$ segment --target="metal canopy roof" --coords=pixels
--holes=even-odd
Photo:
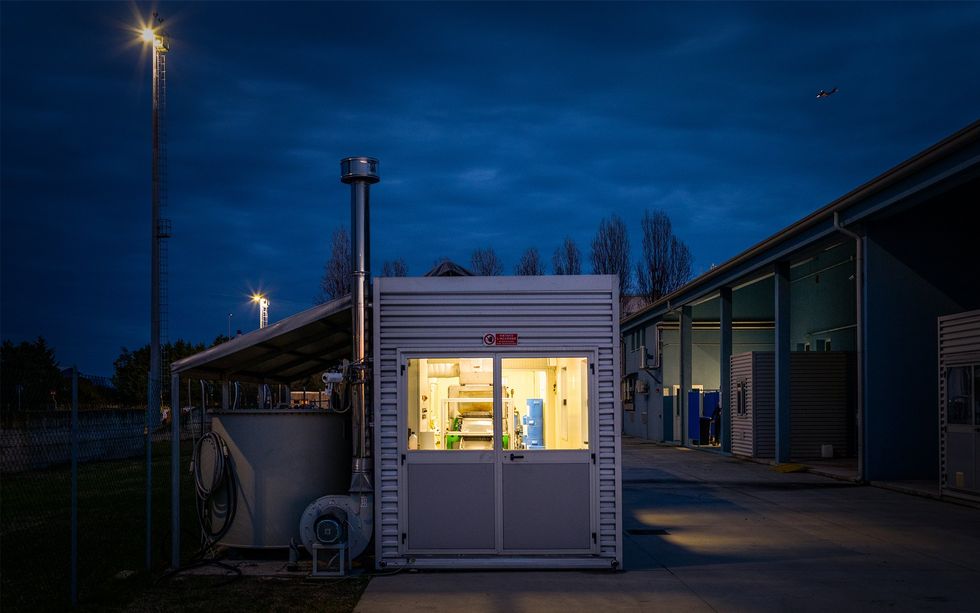
[[[202,352],[172,363],[171,371],[184,377],[216,380],[265,381],[289,384],[317,373],[351,355],[351,301],[348,295],[301,312],[266,327],[235,338]]]

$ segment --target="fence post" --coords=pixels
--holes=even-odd
[[[72,373],[71,437],[71,512],[70,523],[71,527],[70,580],[71,599],[72,607],[77,606],[78,600],[77,569],[78,547],[78,529],[77,512],[78,490],[78,461],[79,451],[78,428],[78,371],[77,366],[72,366]]]
[[[171,485],[172,489],[171,502],[171,522],[172,538],[171,567],[175,569],[180,568],[180,425],[180,404],[179,400],[180,388],[179,374],[172,374],[171,379],[171,395],[170,399],[171,427]]]
[[[145,563],[147,572],[152,569],[152,426],[154,422],[150,412],[154,404],[151,399],[155,389],[156,385],[152,377],[152,372],[148,372],[147,403],[145,429],[144,427],[146,460],[146,506]]]

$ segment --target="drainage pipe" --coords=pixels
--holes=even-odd
[[[857,428],[858,450],[858,479],[862,482],[866,481],[865,468],[865,443],[864,436],[865,408],[864,389],[865,385],[864,342],[865,324],[864,319],[864,261],[865,245],[863,236],[847,228],[841,223],[839,211],[834,211],[834,226],[837,231],[855,240],[855,253],[856,333],[857,386]]]

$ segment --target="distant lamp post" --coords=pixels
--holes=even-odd
[[[228,329],[227,337],[230,341],[231,337],[231,323],[233,314],[229,312],[227,319],[227,331]]]
[[[258,304],[259,308],[259,328],[262,329],[268,326],[268,311],[270,302],[264,294],[258,293],[252,294],[252,302]],[[271,394],[268,385],[263,384],[259,386],[258,401],[259,408],[269,408],[271,399]]]
[[[257,294],[252,295],[252,302],[259,305],[259,328],[261,329],[267,327],[268,323],[268,311],[270,303],[267,297],[263,294]]]

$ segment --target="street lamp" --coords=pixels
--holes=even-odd
[[[251,298],[253,303],[259,304],[259,328],[262,329],[268,325],[268,311],[270,302],[264,294],[258,293],[254,293]],[[262,383],[259,387],[258,404],[259,408],[267,408],[271,399],[271,394],[268,385]]]
[[[268,324],[268,311],[270,303],[268,299],[264,294],[257,293],[252,295],[252,302],[258,304],[260,309],[259,318],[259,329],[265,328]]]
[[[166,205],[166,149],[165,126],[166,96],[166,61],[169,44],[166,34],[158,27],[152,27],[163,22],[155,12],[151,23],[140,28],[140,40],[152,46],[152,103],[151,126],[152,153],[151,172],[151,284],[150,367],[148,393],[148,416],[154,426],[159,423],[162,386],[162,344],[166,343],[165,333],[167,316],[165,300],[166,240],[171,234],[171,223],[161,215]]]
[[[171,235],[171,223],[160,215],[166,204],[166,134],[165,130],[166,102],[166,61],[169,44],[166,34],[153,26],[164,21],[154,12],[152,22],[139,28],[139,39],[152,47],[151,177],[151,290],[150,365],[147,395],[146,440],[146,483],[152,483],[152,457],[151,432],[160,424],[162,392],[162,360],[161,341],[165,342],[166,298],[166,241]],[[173,438],[171,465],[173,481],[178,484],[179,442],[179,404],[177,398],[171,398],[172,429],[177,436]],[[172,501],[172,566],[179,567],[179,511],[179,499],[178,488],[174,487]],[[146,487],[146,542],[145,563],[148,571],[152,566],[151,546],[152,540],[152,488]]]

